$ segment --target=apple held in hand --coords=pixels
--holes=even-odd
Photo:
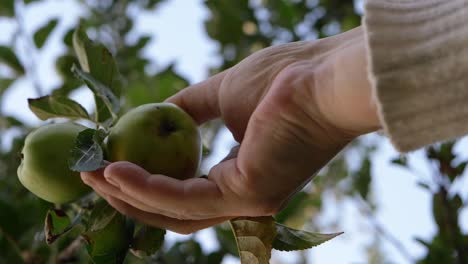
[[[182,180],[195,176],[197,170],[200,162],[202,149],[200,134],[197,125],[189,115],[176,105],[168,103],[154,103],[152,104],[145,104],[131,110],[122,116],[111,130],[109,135],[107,144],[109,157],[110,161],[128,161],[136,164],[153,174],[161,174]]]
[[[88,186],[83,183],[78,172],[71,171],[68,166],[68,160],[69,154],[74,145],[78,133],[87,128],[72,122],[65,123],[49,124],[41,127],[32,132],[26,137],[25,144],[22,151],[22,161],[17,171],[19,179],[23,186],[40,198],[53,203],[65,203],[70,202],[79,198],[91,190]]]

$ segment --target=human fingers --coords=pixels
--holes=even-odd
[[[164,212],[142,202],[124,193],[113,185],[106,181],[103,175],[103,169],[98,171],[88,172],[83,172],[81,177],[84,183],[90,186],[97,193],[102,197],[113,197],[121,200],[126,202],[139,209],[147,212],[154,213],[163,214],[168,216],[177,218],[177,215],[170,214],[170,212]]]
[[[240,173],[237,167],[237,157],[222,162],[211,169],[207,178],[194,178],[181,181],[162,175],[152,175],[141,168],[129,162],[117,162],[108,166],[104,172],[104,177],[126,195],[151,207],[165,215],[187,220],[198,220],[230,216],[263,216],[272,214],[270,201],[261,193],[251,189],[246,177]]]
[[[219,73],[204,81],[188,87],[182,90],[173,96],[167,99],[166,102],[174,103],[183,109],[199,124],[206,122],[219,116],[220,114],[219,99],[218,92],[227,70],[223,72]]]
[[[104,171],[104,176],[107,181],[127,196],[162,212],[168,212],[165,214],[176,216],[181,219],[203,219],[221,216],[225,216],[223,196],[216,183],[208,179],[202,178],[193,178],[181,181],[162,175],[152,175],[140,167],[130,162],[115,162],[107,167]]]
[[[171,218],[163,215],[149,213],[138,209],[114,197],[110,196],[106,198],[106,199],[109,204],[121,213],[151,226],[157,227],[170,230],[177,233],[184,234],[189,234],[202,229],[213,226],[228,220],[233,217],[224,217],[200,220],[183,220]]]

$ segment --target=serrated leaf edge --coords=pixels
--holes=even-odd
[[[343,234],[345,232],[329,233],[331,234],[316,233],[303,230],[299,230],[288,227],[279,223],[275,222],[275,224],[277,227],[277,235],[275,239],[272,244],[273,248],[273,249],[284,252],[299,251],[310,249],[314,247],[318,246],[326,242],[327,242],[336,237]],[[309,234],[320,235],[330,235],[330,237],[323,241],[317,244],[309,246],[303,247],[296,247],[298,248],[287,250],[289,249],[279,249],[275,247],[275,241],[277,240],[279,232],[278,231],[278,226],[281,226],[282,228],[286,228],[286,230],[291,231],[291,230],[300,232],[304,232]],[[291,234],[295,236],[295,237],[299,237],[293,232],[288,232]],[[280,239],[281,243],[285,244],[287,244],[282,241]]]

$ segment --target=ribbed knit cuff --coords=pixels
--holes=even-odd
[[[363,21],[366,34],[370,77],[378,103],[380,117],[386,133],[398,150],[405,152],[439,141],[456,138],[468,133],[468,0],[367,0],[365,4],[365,15]]]

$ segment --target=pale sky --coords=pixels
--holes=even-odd
[[[138,14],[135,33],[153,34],[155,38],[144,52],[150,58],[157,58],[156,68],[160,69],[171,62],[177,62],[176,69],[193,83],[200,81],[207,77],[208,66],[217,64],[220,60],[215,57],[216,44],[209,39],[204,31],[203,22],[208,13],[203,7],[202,1],[169,0],[153,13]],[[432,221],[430,197],[424,190],[416,185],[418,178],[406,171],[395,166],[389,166],[389,160],[398,154],[386,139],[382,139],[378,149],[373,158],[373,170],[378,176],[373,181],[374,193],[379,210],[377,216],[378,221],[402,243],[414,257],[420,257],[424,252],[424,248],[414,241],[415,237],[430,239],[436,230]],[[62,52],[61,35],[76,22],[81,13],[79,7],[71,0],[50,0],[45,4],[31,8],[26,14],[28,32],[33,32],[51,17],[60,17],[60,24],[53,34],[44,50],[34,56],[38,65],[37,70],[44,90],[48,91],[60,82],[54,71],[53,59]],[[339,209],[343,217],[341,230],[318,230],[322,232],[345,231],[344,235],[311,250],[307,251],[313,263],[348,263],[356,264],[367,263],[363,246],[371,241],[369,224],[351,203],[346,203]],[[27,107],[26,98],[36,97],[28,80],[21,80],[16,83],[14,88],[4,95],[2,111],[33,124],[38,123]],[[225,129],[218,138],[214,154],[209,163],[213,165],[228,153],[233,140],[229,132]],[[421,150],[410,155],[410,159],[421,173],[422,178],[429,179],[430,175]],[[401,264],[408,263],[391,245],[384,241],[384,248],[390,263]],[[212,230],[205,230],[196,235],[202,242],[205,251],[212,251],[215,247]],[[11,38],[12,25],[0,19],[0,44],[8,42]],[[90,94],[86,89],[74,94],[73,98],[84,104],[88,109],[92,107]],[[331,198],[324,201],[330,209],[321,216],[323,223],[338,214]],[[294,253],[273,252],[274,260],[282,260],[282,263],[293,263]],[[458,189],[466,201],[468,197],[468,180],[465,175],[465,180],[458,183]],[[468,157],[468,140],[465,139],[457,148],[464,158]],[[468,233],[468,213],[466,207],[460,220],[464,230]],[[168,239],[172,241],[185,237],[171,234]],[[236,263],[231,257],[222,263]],[[377,136],[371,135],[368,140],[374,140]],[[24,60],[25,53],[21,55]]]

